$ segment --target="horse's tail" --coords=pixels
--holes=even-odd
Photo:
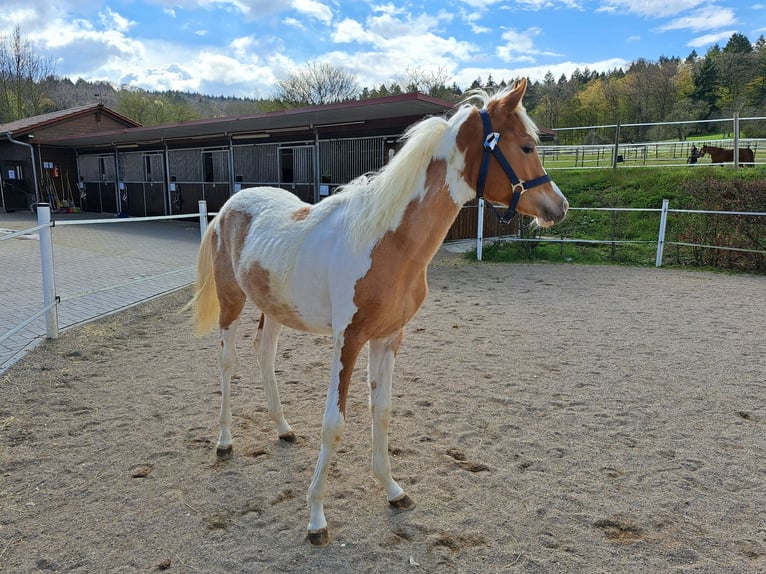
[[[213,329],[219,318],[220,305],[217,295],[213,266],[213,258],[217,236],[214,225],[209,224],[203,237],[198,251],[197,272],[194,295],[185,308],[191,308],[196,324],[196,332],[199,337]]]

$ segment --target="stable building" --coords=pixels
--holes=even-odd
[[[316,203],[359,175],[379,170],[396,151],[398,141],[408,126],[430,115],[445,115],[455,106],[452,102],[418,93],[407,94],[246,115],[184,122],[157,126],[143,126],[98,103],[0,125],[0,169],[1,208],[7,211],[30,208],[41,201],[51,203],[54,213],[78,211],[134,217],[197,214],[200,200],[206,200],[208,212],[215,213],[231,195],[246,187],[271,186],[286,188],[308,203]],[[449,238],[476,237],[476,209],[458,219]],[[485,218],[485,236],[505,235],[512,231],[506,226],[497,229],[493,219]]]
[[[87,105],[23,119],[0,125],[0,209],[11,211],[30,208],[34,203],[44,201],[60,208],[65,203],[79,206],[77,150],[66,146],[49,146],[44,142],[87,134],[109,133],[118,130],[141,127],[138,123],[101,105]]]
[[[271,185],[289,189],[306,202],[315,203],[340,185],[364,173],[382,168],[406,127],[428,115],[441,115],[453,108],[453,103],[416,93],[249,115],[143,127],[101,105],[68,110],[0,126],[0,133],[10,134],[0,145],[3,173],[5,209],[28,208],[34,201],[52,201],[57,208],[79,207],[82,211],[140,216],[169,215],[198,212],[198,200],[207,200],[209,211],[217,211],[233,193],[244,187]],[[15,142],[19,148],[11,156],[5,150]],[[38,176],[36,193],[32,176]],[[36,169],[30,169],[33,154]]]

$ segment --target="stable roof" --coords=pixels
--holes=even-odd
[[[214,139],[232,136],[258,138],[280,133],[312,132],[316,128],[331,128],[358,125],[361,129],[365,123],[388,120],[399,120],[397,124],[404,122],[411,123],[429,115],[441,115],[455,107],[452,102],[418,93],[408,93],[398,95],[247,115],[191,121],[164,125],[135,127],[67,136],[35,139],[35,143],[59,147],[78,148],[114,147],[136,144],[143,145],[179,142],[186,140]]]
[[[100,104],[89,104],[43,114],[21,119],[0,125],[0,133],[9,133],[14,137],[26,135],[37,130],[46,130],[55,126],[73,122],[83,117],[91,115],[97,112],[107,116],[112,120],[129,128],[141,127],[140,124]]]

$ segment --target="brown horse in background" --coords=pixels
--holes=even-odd
[[[734,162],[734,150],[713,146],[703,145],[700,151],[700,157],[703,157],[706,153],[710,155],[712,164],[718,164],[722,165],[725,162]],[[740,164],[754,167],[754,153],[752,149],[748,148],[741,148],[737,151],[739,155],[738,160]]]

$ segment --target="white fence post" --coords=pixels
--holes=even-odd
[[[200,234],[201,238],[204,237],[206,230],[208,222],[208,216],[206,200],[199,200],[198,204],[199,210]]]
[[[57,307],[51,227],[50,203],[38,203],[37,208],[37,215],[38,225],[44,226],[39,230],[40,251],[42,270],[43,292],[44,303],[46,311],[46,334],[48,338],[54,339],[58,338],[58,330]]]
[[[477,256],[477,262],[482,260],[483,232],[484,220],[484,199],[479,197],[478,204],[477,229],[477,242],[476,246]]]
[[[656,267],[660,267],[662,264],[667,218],[668,209],[669,203],[669,199],[663,199],[658,239],[656,259],[655,263]]]

